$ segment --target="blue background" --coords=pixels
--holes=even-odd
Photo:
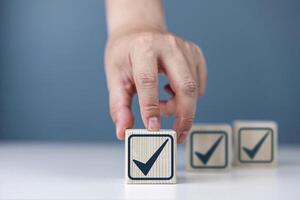
[[[103,52],[107,36],[105,20],[104,1],[98,0],[0,0],[0,139],[61,140],[115,140],[114,127],[109,115],[106,82],[103,69]],[[208,63],[209,80],[206,95],[199,101],[196,122],[230,122],[235,119],[271,119],[279,122],[281,143],[300,143],[300,81],[299,77],[300,71],[300,0],[234,0],[220,1],[212,0],[190,1],[170,0],[165,2],[166,16],[169,30],[198,44],[202,47]],[[136,114],[136,127],[142,127],[136,100],[133,107]],[[170,128],[172,119],[164,119],[162,128]]]

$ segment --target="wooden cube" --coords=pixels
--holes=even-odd
[[[232,130],[230,125],[224,124],[194,124],[191,130],[190,130],[186,146],[186,169],[190,171],[227,171],[231,168],[232,160]]]
[[[126,141],[125,150],[126,154],[125,167],[125,174],[127,183],[142,184],[153,184],[176,183],[176,155],[177,147],[176,136],[176,132],[172,130],[149,131],[142,129],[127,129],[126,132]]]
[[[277,152],[277,126],[276,122],[272,121],[235,121],[233,125],[234,135],[234,151],[235,157],[234,164],[240,166],[271,166],[276,164]]]

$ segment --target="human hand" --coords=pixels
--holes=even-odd
[[[148,130],[153,131],[160,129],[160,115],[175,115],[175,120],[173,128],[177,133],[178,141],[180,143],[184,142],[194,119],[198,97],[204,94],[207,77],[207,73],[205,61],[202,52],[198,46],[190,42],[184,40],[167,32],[161,32],[153,30],[147,30],[145,31],[137,31],[124,34],[109,38],[106,49],[105,56],[105,65],[109,94],[110,110],[113,121],[116,123],[116,134],[119,139],[124,139],[126,129],[132,127],[134,122],[134,117],[131,108],[132,98],[137,92],[142,119],[145,126]],[[158,76],[159,72],[165,74],[169,82],[164,88],[172,97],[168,100],[160,101],[158,91]]]

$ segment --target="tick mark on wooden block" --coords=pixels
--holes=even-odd
[[[222,172],[228,171],[231,167],[232,152],[231,148],[232,142],[232,130],[230,124],[193,124],[193,125],[189,133],[188,138],[186,149],[186,153],[187,157],[186,162],[186,169],[190,171],[224,171]]]
[[[278,126],[276,122],[272,121],[243,120],[237,120],[233,123],[234,135],[234,147],[236,158],[235,156],[234,164],[237,166],[248,167],[263,166],[267,167],[276,166],[277,154],[278,132]]]
[[[132,184],[171,184],[176,183],[176,132],[172,130],[161,129],[160,131],[149,131],[145,129],[127,129],[125,137],[126,158],[125,165],[126,179],[127,183]]]
[[[146,177],[147,175],[157,159],[162,151],[169,140],[168,138],[159,148],[150,158],[146,163],[144,163],[140,161],[133,159],[133,161]]]
[[[263,137],[254,147],[255,148],[250,149],[246,147],[243,147],[243,149],[250,159],[254,159],[254,158],[257,154],[259,150],[269,134],[269,132],[267,132]]]
[[[213,145],[207,152],[207,153],[204,154],[196,151],[195,153],[198,158],[202,161],[202,163],[206,165],[211,157],[213,153],[214,153],[222,139],[223,139],[223,136],[221,136]]]

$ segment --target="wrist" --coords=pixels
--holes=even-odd
[[[136,34],[140,33],[149,32],[159,33],[163,33],[167,32],[167,29],[165,25],[163,24],[159,24],[155,25],[134,25],[123,27],[116,28],[116,29],[110,32],[108,36],[108,40],[114,40],[121,37],[128,35]]]
[[[108,35],[108,44],[112,44],[121,39],[125,37],[132,36],[133,36],[140,33],[166,33],[167,31],[166,27],[164,26],[158,26],[160,25],[154,26],[146,25],[142,25],[140,26],[134,26],[123,28],[117,29],[112,32]]]

